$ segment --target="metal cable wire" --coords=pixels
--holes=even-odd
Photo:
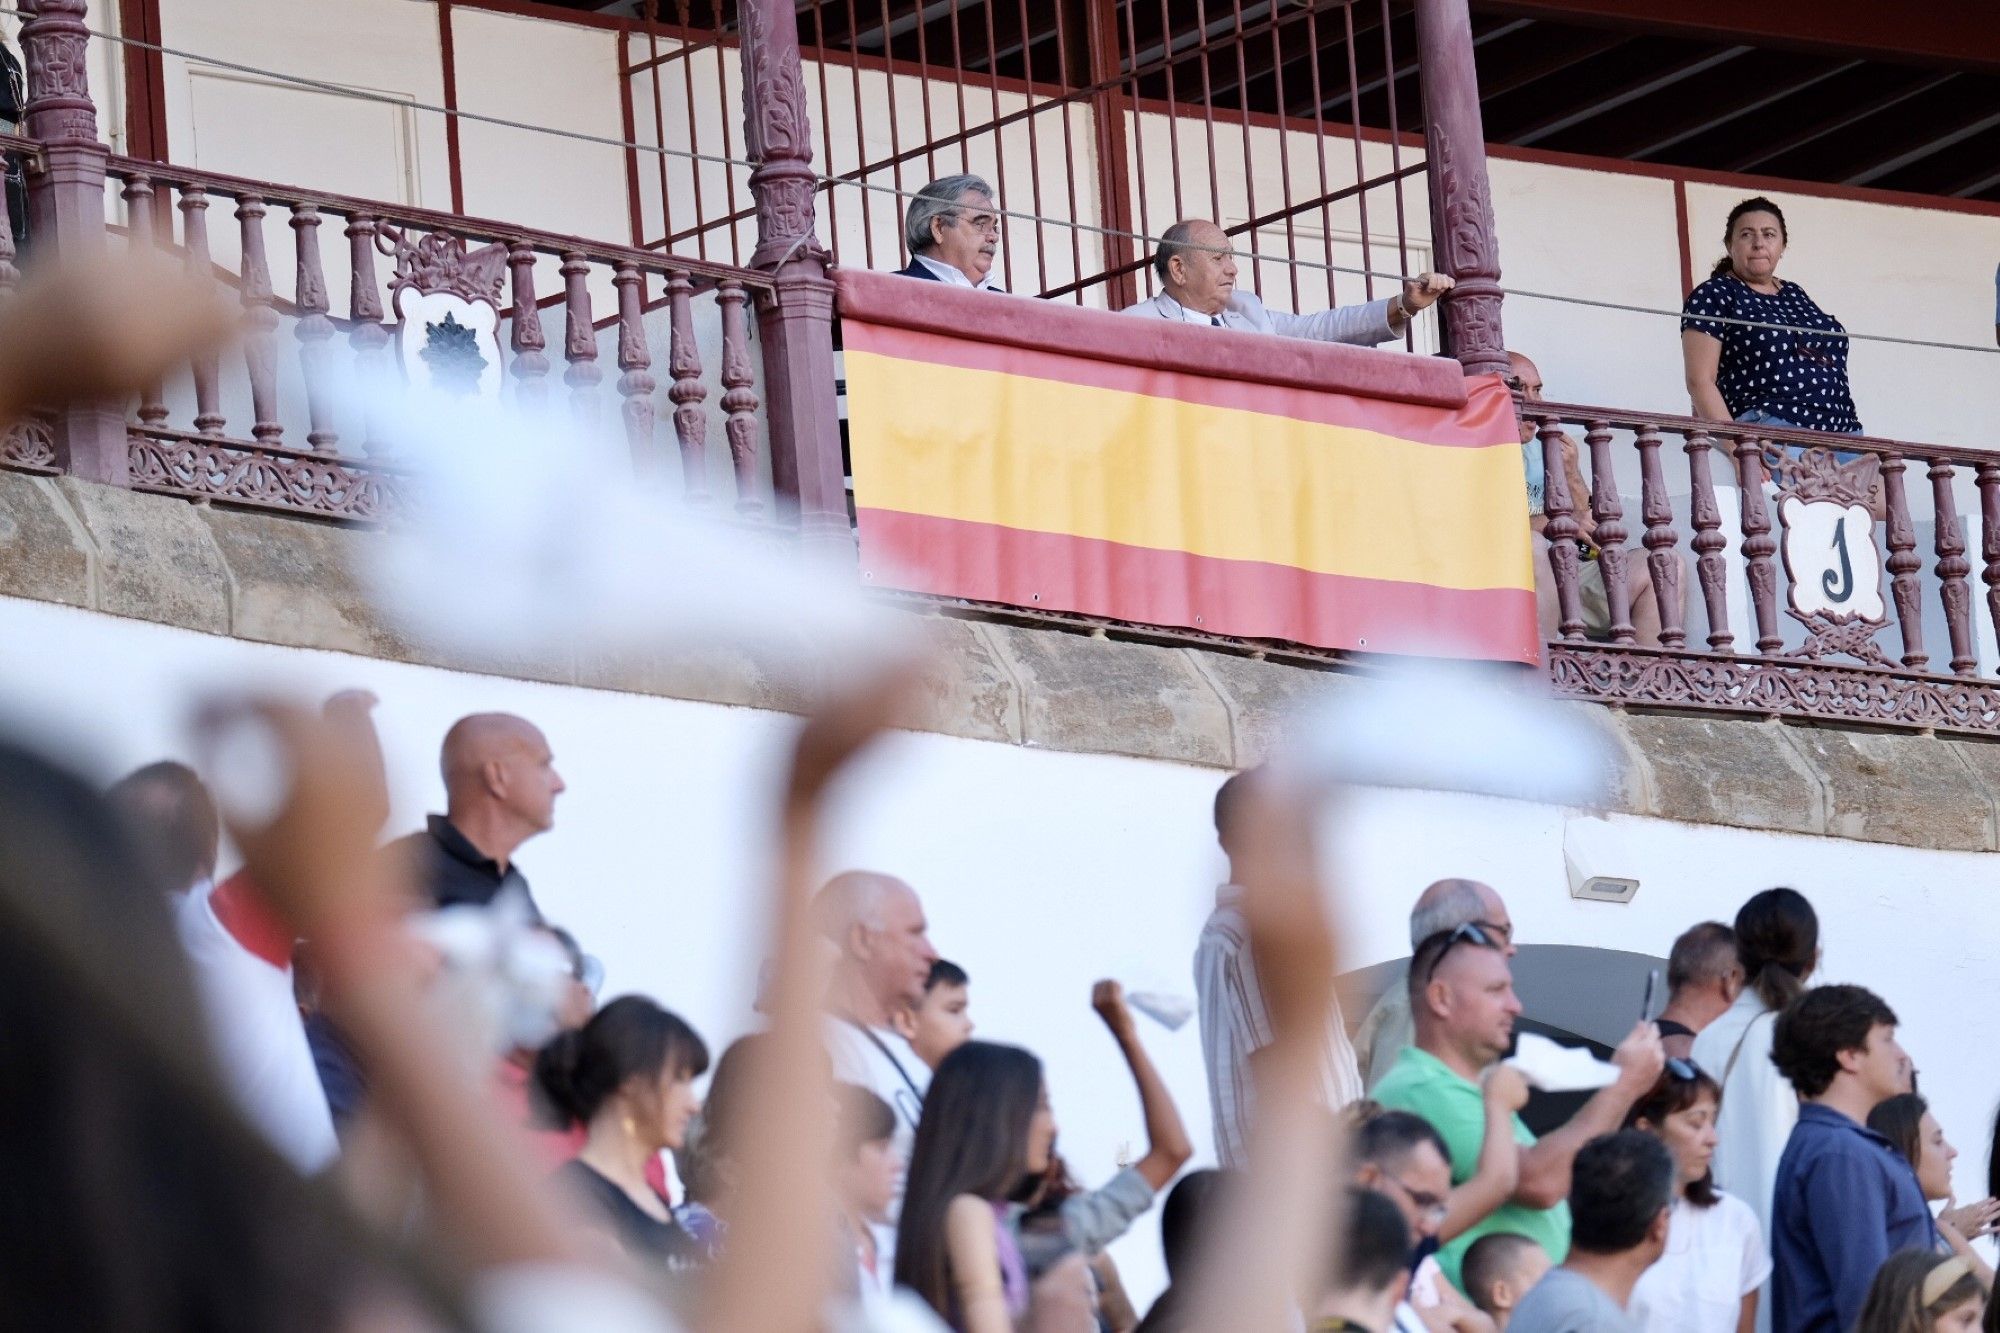
[[[752,160],[638,142],[426,103],[243,63],[91,28],[90,35],[110,42],[298,86],[349,99],[379,103],[531,133],[631,151],[749,170],[760,164]],[[1704,322],[1873,343],[1989,355],[2000,354],[2000,347],[1882,334],[1847,332],[1833,335],[1822,329],[1730,317],[1702,316]],[[1683,311],[1502,285],[1504,296],[1679,320]],[[1231,249],[1231,256],[1256,263],[1275,263],[1314,271],[1402,282],[1405,274]],[[1065,228],[1110,238],[1151,244],[1155,238],[1133,232],[1002,208],[997,203],[993,211],[1000,217],[1035,225]],[[849,188],[885,194],[901,199],[915,198],[918,192],[891,185],[815,173],[819,189]],[[0,14],[25,19],[34,17],[13,6],[0,5]]]

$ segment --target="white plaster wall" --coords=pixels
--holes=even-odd
[[[611,29],[548,21],[460,7],[451,10],[457,104],[461,110],[590,135],[616,143],[624,139],[622,102],[618,85],[618,34]],[[624,244],[632,242],[624,151],[617,147],[462,119],[458,125],[464,212],[561,234]],[[592,270],[592,299],[600,318],[616,309],[609,270]],[[538,292],[561,291],[560,259],[543,255],[535,267]]]
[[[164,58],[169,141],[174,161],[206,169],[440,209],[451,207],[444,125],[437,114],[354,99],[168,55]],[[428,105],[444,102],[436,8],[423,0],[343,0],[335,6],[300,0],[268,0],[249,6],[209,0],[163,0],[160,11],[165,44],[207,57]]]
[[[547,730],[568,785],[555,828],[521,855],[542,904],[606,961],[609,991],[646,990],[687,1015],[717,1046],[749,1027],[771,764],[795,722],[755,711],[456,674],[427,668],[250,644],[36,603],[0,598],[0,711],[13,728],[53,739],[72,760],[103,779],[159,755],[191,755],[182,720],[205,689],[269,686],[308,694],[356,684],[376,690],[399,833],[440,803],[434,747],[449,721],[468,711],[503,708],[532,718]],[[1122,1146],[1140,1142],[1138,1110],[1086,998],[1096,976],[1187,991],[1188,958],[1222,868],[1208,827],[1216,771],[911,734],[888,741],[841,799],[827,867],[874,866],[908,877],[924,895],[938,946],[973,974],[973,1014],[984,1036],[1027,1043],[1046,1059],[1066,1153],[1087,1180],[1108,1175]],[[1730,919],[1744,897],[1775,882],[1796,885],[1816,902],[1824,924],[1825,978],[1866,982],[1893,1003],[1940,1118],[1961,1148],[1960,1194],[1975,1198],[1984,1179],[1986,1134],[2000,1085],[1975,1015],[2000,978],[2000,921],[1993,858],[1617,817],[1600,827],[1571,812],[1492,799],[1378,792],[1330,839],[1346,859],[1346,963],[1357,968],[1407,954],[1406,909],[1419,886],[1443,874],[1483,876],[1507,897],[1521,939],[1662,955],[1677,932],[1700,918]],[[1206,1160],[1210,1135],[1197,1032],[1144,1031]],[[1643,886],[1630,906],[1581,903],[1567,896],[1565,837],[1591,873],[1635,876]],[[1161,1282],[1153,1217],[1115,1251],[1142,1303]],[[1608,1008],[1637,1008],[1638,994],[1602,997]]]

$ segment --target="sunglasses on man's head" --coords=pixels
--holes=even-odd
[[[1426,939],[1419,947],[1419,952],[1436,940],[1441,939],[1445,941],[1430,961],[1424,977],[1426,986],[1432,981],[1443,959],[1462,942],[1505,952],[1505,935],[1497,928],[1487,923],[1477,922],[1466,922],[1446,932],[1440,932]]]

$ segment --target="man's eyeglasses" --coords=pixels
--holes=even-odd
[[[1443,959],[1462,942],[1504,952],[1506,948],[1507,936],[1501,929],[1484,922],[1466,922],[1447,932],[1440,932],[1429,937],[1419,945],[1418,952],[1422,952],[1436,940],[1443,939],[1444,943],[1431,958],[1424,976],[1424,984],[1428,985],[1433,979]]]
[[[999,216],[988,213],[957,213],[954,218],[975,230],[997,236],[1001,229]]]

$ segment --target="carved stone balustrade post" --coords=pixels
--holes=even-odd
[[[209,284],[214,282],[207,230],[208,197],[201,187],[184,187],[178,204],[182,215],[183,240],[188,270],[198,283]],[[208,435],[221,435],[227,422],[221,408],[218,356],[211,352],[198,355],[192,364],[197,411],[193,420],[196,431]]]
[[[1981,505],[1981,539],[1983,563],[1982,580],[1988,588],[1986,596],[1989,622],[2000,636],[2000,461],[1986,460],[1978,464],[1976,476]]]
[[[720,402],[726,414],[726,429],[736,482],[738,513],[750,518],[760,516],[764,507],[757,488],[756,432],[755,413],[759,400],[751,387],[754,378],[747,345],[747,324],[743,307],[748,296],[739,282],[727,280],[719,284],[717,295],[722,317],[723,345],[721,379],[726,390]]]
[[[1660,455],[1662,441],[1655,426],[1640,425],[1636,439],[1641,458],[1642,480],[1642,516],[1646,526],[1642,542],[1649,553],[1647,559],[1661,624],[1659,640],[1663,649],[1684,649],[1686,639],[1681,594],[1682,569],[1677,550],[1678,537]]]
[[[1725,550],[1728,540],[1721,530],[1720,508],[1712,476],[1712,438],[1698,430],[1687,435],[1684,448],[1689,461],[1691,492],[1691,524],[1695,531],[1691,544],[1696,553],[1698,581],[1703,595],[1710,651],[1722,654],[1734,653],[1734,637],[1728,620]]]
[[[1628,646],[1636,641],[1630,613],[1630,590],[1626,575],[1624,546],[1627,536],[1611,453],[1611,433],[1608,422],[1597,420],[1587,422],[1586,443],[1590,453],[1594,542],[1599,552],[1600,571],[1605,587],[1612,642]]]
[[[1574,502],[1582,497],[1571,497],[1564,462],[1563,433],[1560,421],[1548,416],[1537,423],[1544,468],[1544,511],[1547,522],[1544,529],[1557,596],[1559,617],[1558,632],[1563,639],[1582,640],[1585,635],[1580,582],[1580,556],[1577,544],[1582,529],[1574,514]]]
[[[617,356],[621,374],[617,387],[623,400],[622,411],[635,473],[642,478],[657,478],[660,462],[653,437],[655,413],[651,397],[657,382],[650,373],[651,360],[643,323],[643,274],[630,261],[618,263],[614,277],[619,309]]]
[[[1764,494],[1766,471],[1762,457],[1763,443],[1753,433],[1746,433],[1735,438],[1734,453],[1738,469],[1744,558],[1758,634],[1756,645],[1759,654],[1774,655],[1784,643],[1778,627],[1777,581],[1773,557],[1779,547]]]
[[[758,303],[773,481],[782,518],[796,522],[801,543],[852,560],[854,550],[840,449],[832,349],[833,289],[826,276],[828,254],[815,235],[815,175],[794,6],[787,0],[743,0],[739,12],[745,108],[745,143],[749,156],[758,163],[750,180],[758,221],[758,241],[750,264],[772,271],[776,290]]]
[[[1415,0],[1425,116],[1434,245],[1443,269],[1454,277],[1456,285],[1441,304],[1449,348],[1468,373],[1506,373],[1507,363],[1501,316],[1500,269],[1488,178],[1484,135],[1467,0]]]
[[[571,389],[571,407],[579,424],[587,429],[595,425],[597,420],[596,390],[601,378],[588,282],[589,265],[585,256],[578,252],[565,252],[560,270],[565,280],[566,308],[565,353],[567,364],[563,380]]]
[[[1923,562],[1915,552],[1916,539],[1908,504],[1905,479],[1906,461],[1899,453],[1883,453],[1881,467],[1887,511],[1887,543],[1890,553],[1886,564],[1891,574],[1891,589],[1904,648],[1901,662],[1908,669],[1922,671],[1928,662],[1921,621],[1921,603],[1918,573]]]
[[[86,0],[21,0],[25,20],[19,38],[27,73],[24,134],[41,142],[44,169],[29,178],[30,230],[38,242],[63,255],[84,260],[102,252],[105,244],[104,199],[108,148],[98,140],[96,112],[88,88]],[[104,401],[68,405],[51,418],[57,467],[83,479],[121,486],[129,485],[129,447],[124,402]]]
[[[526,408],[537,410],[546,405],[547,386],[545,378],[551,365],[545,353],[546,341],[540,318],[534,281],[535,253],[526,242],[516,240],[509,245],[508,263],[511,271],[512,313],[510,343],[514,355],[510,367],[516,402]]]
[[[155,229],[156,225],[155,192],[151,181],[143,176],[135,176],[126,183],[122,196],[127,208],[127,222],[132,246],[135,251],[153,251],[156,247]],[[138,412],[140,422],[155,428],[167,420],[169,411],[164,400],[164,387],[156,381],[141,388]],[[5,219],[0,217],[0,229],[5,227]]]
[[[383,322],[384,314],[375,262],[378,222],[367,214],[351,215],[343,232],[350,243],[350,345],[354,353],[356,370],[364,381],[372,381],[386,373],[385,356],[390,334]],[[367,406],[375,398],[371,385],[363,393],[363,450],[372,457],[386,453],[374,416]]]
[[[252,435],[261,443],[276,444],[282,440],[282,425],[278,416],[277,381],[272,335],[278,325],[262,225],[267,212],[264,199],[251,193],[239,196],[236,211],[241,236],[241,299],[248,316],[249,329],[243,345],[253,405]]]
[[[292,204],[290,225],[294,232],[296,256],[295,299],[301,315],[294,331],[300,347],[301,364],[308,402],[309,424],[308,443],[315,452],[337,452],[338,437],[332,426],[330,406],[327,400],[326,369],[327,343],[335,331],[328,313],[330,305],[319,246],[321,217],[315,205]]]
[[[703,406],[708,391],[702,381],[702,365],[693,327],[690,275],[684,270],[669,270],[667,286],[670,316],[669,371],[672,381],[667,395],[675,407],[674,424],[683,466],[684,502],[696,506],[705,506],[710,500],[705,449],[707,420]]]
[[[1954,468],[1947,458],[1934,459],[1928,473],[1933,488],[1937,569],[1952,654],[1949,665],[1956,676],[1976,675],[1977,660],[1973,647],[1968,578],[1971,569],[1953,490]]]

